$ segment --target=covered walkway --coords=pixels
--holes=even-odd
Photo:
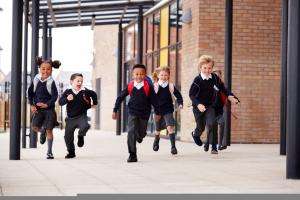
[[[77,158],[70,160],[63,159],[66,153],[62,134],[58,129],[55,134],[54,147],[55,160],[45,160],[46,145],[38,145],[37,149],[22,149],[21,160],[15,161],[7,160],[7,150],[9,146],[9,134],[0,134],[0,175],[1,195],[70,195],[74,196],[78,194],[105,193],[212,193],[256,193],[260,194],[271,193],[299,193],[300,182],[296,180],[286,180],[285,175],[286,156],[278,156],[278,145],[268,144],[234,144],[227,150],[221,152],[217,155],[206,153],[194,143],[178,142],[179,155],[174,157],[169,154],[169,140],[161,140],[161,149],[157,152],[152,151],[152,137],[146,137],[144,142],[138,145],[138,154],[139,162],[130,164],[126,162],[127,155],[126,135],[118,136],[107,132],[91,131],[86,139],[86,147],[77,150]]]

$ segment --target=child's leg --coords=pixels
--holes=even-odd
[[[85,137],[87,132],[90,128],[90,124],[88,123],[88,119],[86,115],[83,116],[78,119],[77,118],[79,130],[78,135],[78,144],[77,142],[78,147],[82,147],[84,144],[84,135]]]
[[[144,137],[146,137],[147,133],[147,129],[148,121],[150,119],[146,119],[138,117],[137,120],[137,126],[135,134],[136,132],[136,138],[137,142],[141,143],[142,142]]]
[[[177,150],[175,144],[175,131],[174,133],[175,128],[175,124],[176,124],[175,120],[173,116],[173,113],[169,113],[169,114],[164,115],[164,120],[167,127],[167,130],[168,132],[171,145],[171,153],[173,154],[177,154]]]
[[[128,120],[128,132],[127,139],[128,151],[130,155],[136,155],[136,135],[135,133],[137,128],[138,118],[135,116],[129,115]]]
[[[216,151],[216,137],[214,132],[213,131],[213,126],[216,125],[215,120],[215,110],[211,107],[209,107],[205,112],[206,125],[205,128],[206,129],[208,134],[212,134],[212,151]],[[211,138],[209,136],[207,137]]]
[[[193,134],[195,136],[200,137],[202,133],[205,129],[205,115],[195,108],[193,108],[193,112],[196,124],[196,127]]]
[[[153,149],[154,151],[158,151],[159,149],[160,133],[160,131],[164,129],[163,127],[165,127],[165,123],[162,115],[161,118],[157,121],[155,121],[155,130],[156,128],[155,136],[153,144]]]
[[[47,136],[48,149],[47,154],[54,154],[52,153],[53,139],[53,131],[52,130],[48,130],[47,128],[46,132]]]
[[[64,138],[67,149],[67,150],[71,155],[75,155],[74,137],[74,132],[77,126],[77,124],[76,120],[70,119],[67,118],[66,121],[65,133]]]

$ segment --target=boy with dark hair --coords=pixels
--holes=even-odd
[[[78,141],[77,143],[78,147],[82,147],[84,144],[84,137],[89,129],[90,127],[89,122],[88,124],[87,110],[91,108],[92,105],[97,105],[97,94],[93,91],[83,87],[83,75],[79,73],[76,73],[71,75],[70,81],[73,89],[67,89],[63,94],[59,100],[59,104],[62,106],[67,104],[67,112],[65,134],[64,138],[67,148],[68,154],[64,157],[67,159],[76,157],[75,151],[74,140],[74,132],[76,128],[79,128],[78,135]],[[92,98],[92,103],[90,102]]]
[[[130,98],[128,104],[129,111],[128,124],[128,129],[127,142],[129,154],[129,159],[128,157],[127,162],[137,162],[136,145],[136,141],[141,143],[146,135],[147,126],[149,118],[151,111],[151,105],[153,105],[155,114],[158,115],[158,105],[155,93],[153,87],[146,79],[146,67],[141,64],[136,64],[133,68],[132,72],[133,74],[133,79],[121,93],[117,98],[115,104],[113,111],[112,118],[117,120],[117,112],[120,108],[122,101],[130,94]]]

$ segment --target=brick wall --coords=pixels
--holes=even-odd
[[[242,102],[240,106],[233,107],[233,112],[239,119],[232,118],[232,142],[244,142],[273,143],[279,141],[280,86],[280,19],[281,13],[280,0],[234,0],[233,9],[233,57],[232,88],[235,94],[240,97]],[[224,40],[225,0],[183,0],[183,11],[192,8],[192,13],[193,19],[191,24],[184,24],[182,39],[183,43],[182,84],[183,95],[186,102],[190,102],[188,95],[188,90],[193,78],[197,73],[196,61],[199,56],[203,54],[212,54],[216,60],[216,69],[224,70]],[[190,107],[183,110],[182,121],[182,140],[190,140],[190,131],[193,130],[194,124],[191,120],[193,117]]]

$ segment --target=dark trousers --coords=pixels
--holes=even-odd
[[[205,112],[201,112],[197,109],[199,108],[193,108],[193,112],[195,119],[196,123],[196,127],[194,131],[194,136],[198,136],[200,137],[205,129],[209,132],[208,133],[211,131],[214,124],[215,118],[215,111],[212,107],[208,107]]]
[[[76,128],[79,128],[78,136],[85,136],[90,127],[90,126],[88,123],[88,119],[86,115],[82,115],[74,118],[66,118],[66,124],[65,133],[65,137],[64,135],[65,142],[68,152],[72,153],[75,152],[74,139],[74,133]]]
[[[137,139],[140,140],[141,140],[146,136],[147,132],[146,133],[147,129],[148,119],[141,118],[141,117],[129,115],[128,120],[128,133],[127,138],[128,152],[131,154],[136,154],[136,143]]]

